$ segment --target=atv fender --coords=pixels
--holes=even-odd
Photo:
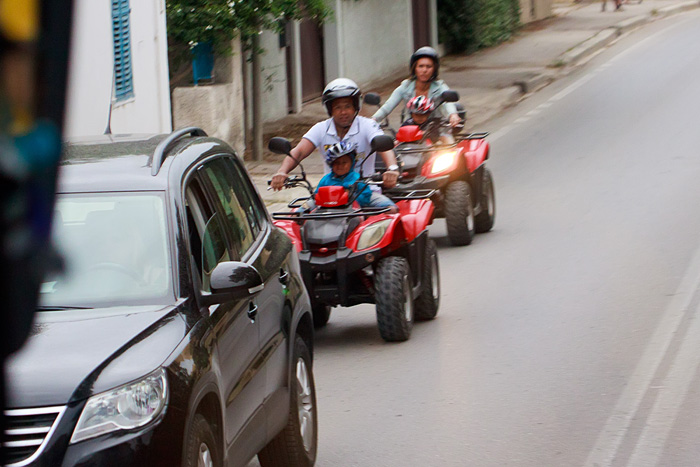
[[[274,220],[273,222],[275,226],[283,230],[292,241],[298,253],[302,250],[301,231],[298,223],[293,221],[287,220]]]
[[[401,215],[404,230],[407,241],[412,241],[431,224],[434,218],[434,203],[428,199],[417,199],[415,200],[405,200],[397,202]]]
[[[462,149],[468,171],[472,173],[488,159],[490,151],[490,143],[484,139],[468,139],[460,142],[458,146]]]

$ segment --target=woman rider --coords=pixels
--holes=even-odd
[[[410,59],[410,67],[411,77],[405,80],[395,89],[390,97],[372,117],[376,121],[380,121],[387,117],[397,105],[407,103],[410,99],[422,95],[435,101],[448,87],[442,80],[438,80],[439,64],[439,57],[434,48],[425,46],[420,48],[414,52]],[[461,121],[454,103],[446,103],[439,107],[443,116],[447,118],[452,126],[458,125]]]

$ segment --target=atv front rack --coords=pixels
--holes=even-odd
[[[385,213],[390,211],[392,207],[385,207],[373,208],[367,207],[359,210],[355,210],[351,212],[344,212],[334,213],[331,211],[324,211],[323,213],[307,212],[300,212],[296,211],[290,212],[283,212],[273,213],[272,217],[277,220],[290,220],[294,221],[317,220],[369,216]]]
[[[424,148],[416,148],[406,149],[399,147],[395,148],[395,151],[401,154],[417,154],[429,152],[433,152],[438,150],[442,150],[451,149],[457,147],[457,142],[451,144],[437,144],[439,145],[434,144]]]
[[[410,200],[425,199],[430,198],[439,190],[431,189],[419,189],[415,190],[403,191],[402,192],[400,188],[395,191],[393,190],[386,191],[385,194],[393,200]]]
[[[485,139],[489,134],[489,132],[474,132],[476,133],[471,133],[466,135],[462,135],[458,134],[453,137],[459,142],[460,141],[468,140],[481,139]]]

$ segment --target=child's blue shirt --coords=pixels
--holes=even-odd
[[[342,186],[347,189],[351,189],[353,184],[360,178],[359,172],[351,171],[349,173],[343,176],[337,176],[332,172],[325,175],[319,182],[315,191],[318,192],[318,188],[325,186]],[[362,207],[369,205],[372,193],[372,192],[368,185],[363,183],[359,183],[357,188],[362,190],[356,200]]]

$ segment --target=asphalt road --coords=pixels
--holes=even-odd
[[[318,332],[315,367],[320,423],[318,466],[700,466],[700,375],[700,287],[700,46],[700,11],[654,23],[622,39],[574,73],[534,95],[491,123],[492,159],[498,210],[494,232],[479,235],[470,247],[451,247],[446,240],[444,222],[437,220],[430,233],[438,240],[442,286],[441,310],[436,320],[417,324],[409,341],[399,344],[384,344],[377,332],[373,306],[334,310],[328,327]]]

